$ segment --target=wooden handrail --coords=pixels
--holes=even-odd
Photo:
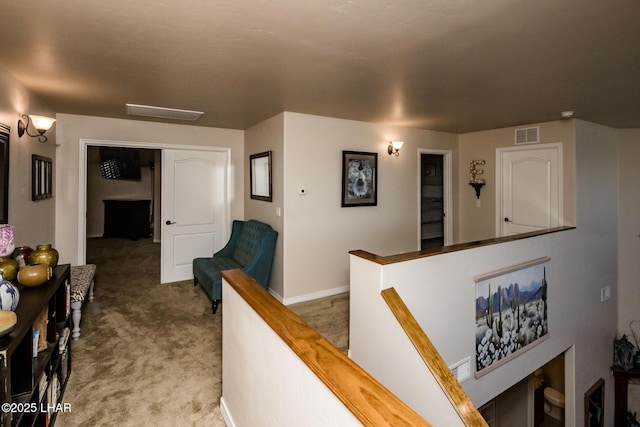
[[[506,236],[459,244],[447,246],[440,248],[408,252],[386,256],[377,255],[363,250],[353,250],[348,253],[381,265],[385,265],[413,260],[468,249],[513,241],[553,233],[575,229],[575,226],[562,226],[539,231],[535,231],[508,236]]]
[[[222,271],[222,276],[229,284],[273,330],[357,418],[364,426],[431,426],[423,418],[316,331],[308,325],[298,316],[278,301],[240,269]]]
[[[473,427],[488,426],[483,418],[460,384],[449,369],[447,365],[407,307],[402,299],[394,288],[387,288],[380,293],[403,329],[432,374],[466,426]]]

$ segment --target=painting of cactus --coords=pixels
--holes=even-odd
[[[547,279],[550,261],[548,256],[497,271],[474,277],[476,288],[476,335],[475,339],[476,357],[476,377],[483,375],[537,344],[548,337],[547,307],[548,285]]]

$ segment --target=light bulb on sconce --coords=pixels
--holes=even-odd
[[[37,137],[41,143],[46,142],[48,138],[43,134],[48,131],[56,120],[48,117],[36,115],[24,115],[24,114],[20,116],[25,120],[24,123],[21,118],[18,122],[18,136],[21,137],[26,133],[28,135],[32,137]],[[39,134],[32,134],[29,130],[29,124],[31,123],[38,133]]]
[[[388,154],[391,155],[399,156],[399,151],[403,145],[405,143],[402,141],[390,141],[388,148]]]

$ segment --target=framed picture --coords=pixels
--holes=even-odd
[[[476,328],[475,340],[476,356],[476,378],[480,377],[540,343],[548,338],[547,287],[547,274],[550,258],[544,257],[475,277],[476,289],[476,302],[475,306]]]
[[[373,153],[352,151],[343,151],[342,190],[342,207],[367,206],[377,206],[377,153]]]
[[[37,201],[50,198],[52,197],[52,160],[53,159],[33,154],[32,157],[32,201]]]
[[[604,401],[605,403],[604,395],[605,389],[604,387],[605,383],[603,378],[600,378],[585,394],[585,400],[584,404],[585,410],[585,427],[604,427]]]
[[[272,164],[272,154],[271,150],[266,152],[250,155],[250,198],[263,201],[272,202],[272,178],[271,174]]]
[[[8,223],[8,205],[9,183],[9,152],[10,126],[0,123],[0,191],[2,192],[0,195],[0,224],[4,224]]]

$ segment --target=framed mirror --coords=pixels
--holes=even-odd
[[[0,123],[0,191],[2,192],[0,195],[0,224],[4,224],[8,223],[9,176],[9,144],[10,130],[9,126]]]
[[[270,151],[260,153],[251,155],[250,156],[250,198],[263,201],[272,202],[272,176],[271,172],[272,166],[272,152]]]

